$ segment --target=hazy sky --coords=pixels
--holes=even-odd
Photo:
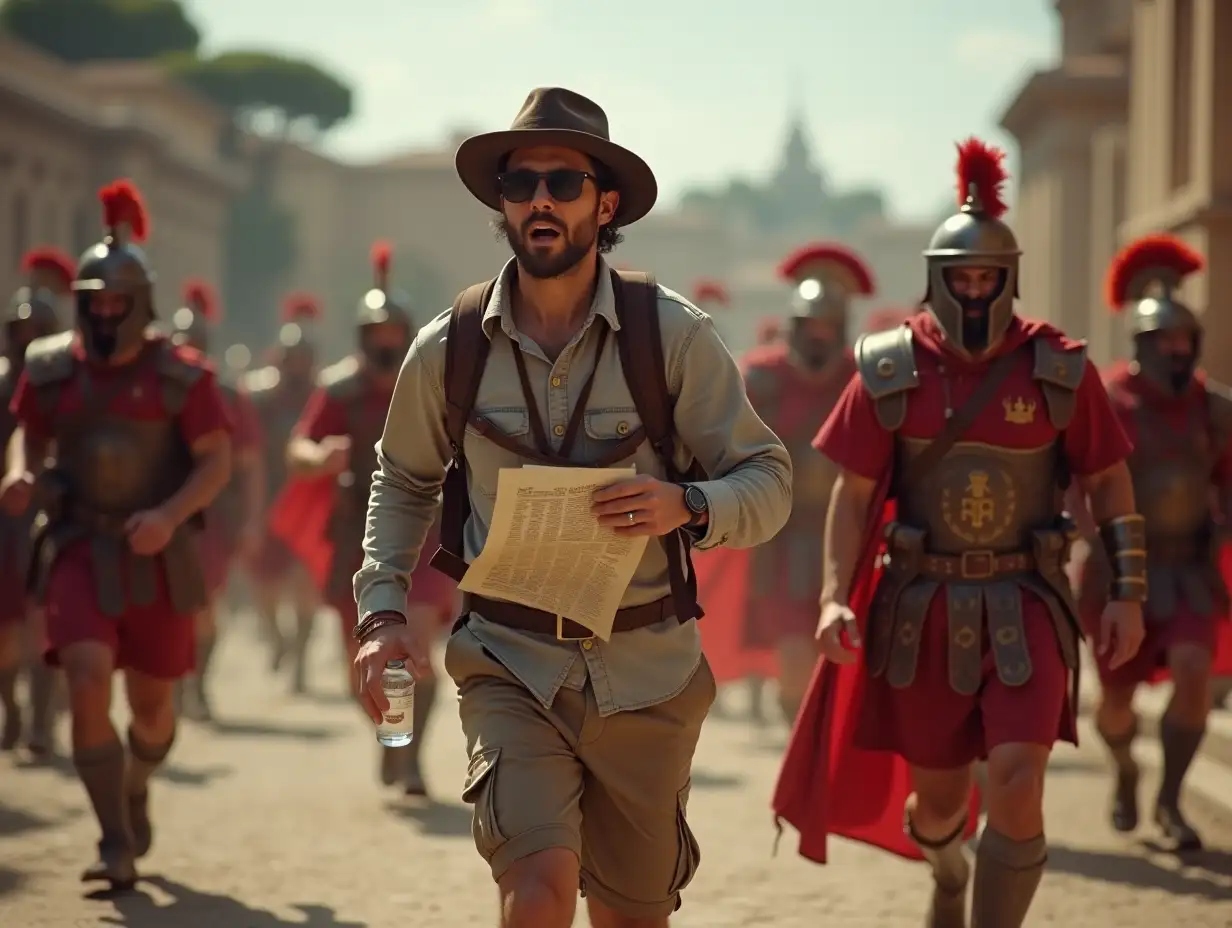
[[[512,120],[530,87],[556,83],[586,94],[606,108],[615,140],[638,151],[657,172],[664,202],[671,203],[689,183],[765,172],[778,155],[793,100],[803,107],[815,148],[836,184],[873,183],[883,186],[900,216],[933,216],[950,194],[955,141],[973,132],[1007,145],[995,122],[1019,82],[1054,56],[1056,25],[1050,0],[632,0],[334,0],[187,0],[211,50],[257,46],[314,57],[352,83],[357,95],[356,116],[329,139],[330,151],[349,158],[374,159],[401,149],[438,146],[458,127],[503,128]]]

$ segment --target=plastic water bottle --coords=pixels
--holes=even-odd
[[[413,739],[413,719],[415,680],[401,659],[388,662],[382,676],[383,693],[390,704],[377,728],[377,739],[383,746],[398,747],[409,745]]]

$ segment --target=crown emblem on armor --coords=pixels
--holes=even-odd
[[[1008,398],[1003,400],[1003,407],[1005,411],[1005,422],[1022,425],[1033,423],[1037,404],[1033,401],[1027,402],[1020,397],[1012,401]]]

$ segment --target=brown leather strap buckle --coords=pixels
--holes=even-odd
[[[595,637],[593,633],[580,636],[574,636],[565,634],[565,617],[558,614],[555,616],[556,630],[555,634],[557,640],[562,642],[577,641],[575,642],[585,641]]]
[[[996,575],[997,559],[993,551],[986,550],[973,550],[962,552],[959,566],[959,575],[962,580],[980,581],[992,579]]]

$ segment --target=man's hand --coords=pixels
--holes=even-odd
[[[857,656],[856,652],[862,645],[855,615],[847,606],[834,602],[828,602],[823,605],[815,637],[819,644],[822,657],[837,664],[853,664]],[[848,644],[842,639],[845,632]]]
[[[319,444],[322,455],[320,468],[322,473],[332,476],[336,476],[349,470],[352,444],[350,436],[326,436]]]
[[[1115,669],[1125,664],[1136,655],[1145,637],[1144,623],[1142,606],[1139,602],[1121,601],[1110,601],[1105,607],[1101,617],[1100,634],[1098,653],[1102,656],[1112,655],[1108,658],[1109,669]]]
[[[125,527],[130,546],[134,553],[143,556],[151,556],[162,552],[170,541],[177,527],[177,523],[163,509],[157,508],[139,512],[131,516],[126,523]]]
[[[0,508],[11,515],[21,515],[30,505],[33,497],[34,483],[34,476],[26,470],[14,473],[7,473],[0,483]]]
[[[353,664],[353,676],[359,701],[363,709],[374,722],[379,724],[389,704],[382,687],[382,675],[388,661],[404,660],[417,679],[432,676],[430,651],[435,629],[433,621],[434,613],[420,609],[408,609],[407,623],[380,627],[361,643]]]
[[[684,488],[679,485],[662,481],[648,475],[640,475],[597,490],[593,495],[592,511],[596,514],[601,525],[609,527],[619,535],[633,537],[665,535],[687,523],[691,515],[684,502]]]

